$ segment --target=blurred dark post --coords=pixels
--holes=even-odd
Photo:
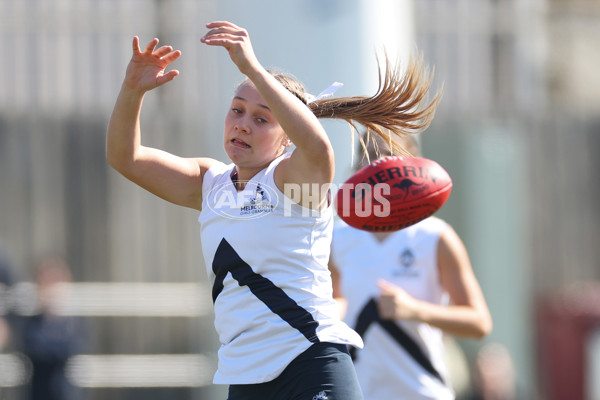
[[[545,296],[538,303],[537,315],[539,367],[541,398],[549,400],[592,400],[592,394],[585,392],[588,385],[587,379],[599,379],[591,376],[586,366],[587,356],[586,345],[592,333],[600,327],[600,283],[581,283],[569,286],[549,296]]]

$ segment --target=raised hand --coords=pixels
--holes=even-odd
[[[156,38],[147,44],[143,52],[139,48],[139,39],[136,35],[133,39],[133,54],[127,69],[125,79],[123,84],[129,88],[134,90],[143,92],[151,90],[168,82],[175,78],[180,72],[176,70],[165,72],[166,67],[181,56],[180,50],[173,51],[172,46],[163,46],[157,49],[156,47],[160,41]]]
[[[244,29],[235,25],[227,21],[214,21],[205,26],[210,29],[201,39],[201,42],[213,46],[222,46],[227,50],[232,60],[242,73],[246,74],[253,68],[259,65],[252,46],[248,32]]]

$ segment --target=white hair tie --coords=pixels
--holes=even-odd
[[[309,93],[305,93],[305,97],[307,101],[307,105],[315,101],[320,100],[324,98],[331,97],[333,97],[334,93],[341,87],[343,86],[343,83],[335,82],[331,84],[331,85],[316,96],[313,95]]]

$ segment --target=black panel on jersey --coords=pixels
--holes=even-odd
[[[270,280],[254,272],[251,267],[242,259],[228,242],[223,238],[216,251],[212,264],[212,269],[215,274],[215,280],[212,290],[213,304],[223,289],[223,282],[228,272],[241,286],[247,286],[256,297],[260,300],[273,312],[279,316],[291,326],[301,332],[310,342],[315,343],[319,342],[316,332],[318,325],[310,313],[300,306],[281,289],[273,284]]]
[[[439,373],[432,364],[430,360],[421,348],[399,325],[392,321],[383,319],[379,316],[376,299],[372,298],[367,303],[358,316],[355,330],[362,338],[372,323],[377,323],[399,344],[403,347],[412,358],[428,372],[443,383],[445,382]],[[356,359],[356,348],[351,348],[350,352],[352,359]]]

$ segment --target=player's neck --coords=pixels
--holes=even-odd
[[[386,231],[384,232],[372,232],[373,236],[380,242],[382,242],[386,240],[390,235],[393,232],[391,231]]]

